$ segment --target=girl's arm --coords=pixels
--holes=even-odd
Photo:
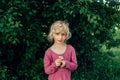
[[[78,66],[77,62],[76,53],[75,55],[75,51],[74,48],[71,54],[71,60],[70,61],[66,60],[65,59],[66,65],[65,67],[71,71],[76,70]]]
[[[53,61],[51,60],[49,55],[47,54],[45,54],[44,59],[44,69],[46,74],[51,74],[57,71],[58,67],[56,67],[55,62],[51,62]]]

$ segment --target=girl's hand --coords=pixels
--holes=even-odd
[[[56,67],[62,66],[61,65],[61,61],[63,60],[59,58],[55,60],[55,63]]]
[[[66,65],[66,63],[63,59],[61,62],[61,66],[59,67],[65,67]]]

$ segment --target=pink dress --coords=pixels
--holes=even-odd
[[[71,71],[75,70],[76,68],[77,70],[78,64],[77,66],[77,61],[75,52],[74,48],[70,45],[68,45],[66,46],[66,50],[63,54],[59,54],[61,55],[55,53],[49,48],[46,50],[44,58],[44,65],[45,73],[49,75],[48,78],[48,80],[71,80]],[[55,66],[55,62],[54,61],[60,56],[64,57],[63,58],[66,62],[66,66],[62,68],[61,67],[57,67]]]

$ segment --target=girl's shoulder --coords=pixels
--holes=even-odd
[[[52,52],[50,50],[50,46],[49,48],[47,48],[45,52],[46,54]]]
[[[67,45],[68,49],[73,50],[74,50],[74,47],[72,45],[68,44]]]

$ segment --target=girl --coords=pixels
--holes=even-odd
[[[64,21],[57,21],[55,22],[51,25],[50,32],[48,36],[48,40],[53,42],[53,45],[45,51],[44,61],[44,65],[45,73],[49,75],[48,78],[48,80],[72,80],[70,79],[71,77],[71,71],[72,71],[78,68],[76,56],[74,48],[70,45],[66,44],[66,42],[71,36],[71,34],[69,30],[68,23]]]

